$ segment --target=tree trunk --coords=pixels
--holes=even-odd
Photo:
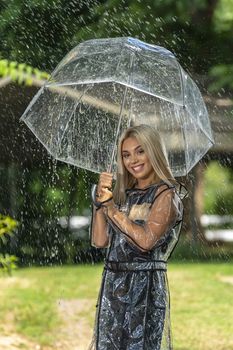
[[[204,200],[203,202],[204,192],[204,174],[205,164],[200,162],[194,167],[194,168],[189,175],[184,181],[188,191],[188,198],[184,200],[184,206],[185,210],[184,213],[184,217],[183,230],[187,233],[187,237],[192,241],[194,245],[199,241],[206,241],[204,234],[204,230],[201,224],[201,215],[203,214]]]

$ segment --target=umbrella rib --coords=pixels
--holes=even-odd
[[[186,113],[188,113],[190,117],[199,127],[199,128],[204,134],[207,138],[208,140],[212,142],[213,145],[214,143],[214,139],[213,137],[211,125],[209,120],[207,118],[206,122],[209,123],[210,131],[211,134],[208,134],[206,131],[206,129],[203,129],[203,127],[200,122],[199,119],[194,119],[192,115],[188,110],[186,106],[184,106],[186,110]],[[207,114],[208,117],[208,112],[206,112]]]
[[[187,169],[186,170],[188,175],[188,172],[190,172],[190,170],[194,168],[195,165],[199,162],[202,157],[203,159],[203,156],[209,151],[205,152],[207,151],[202,151],[204,152],[201,152],[200,157],[201,158],[197,160],[190,166],[192,167],[190,167]],[[210,142],[212,143],[211,140]]]
[[[77,107],[86,91],[86,90],[81,94],[80,95],[80,96],[78,100],[75,104],[73,111],[70,116],[67,122],[62,135],[60,139],[59,146],[60,149],[60,146],[64,137],[65,133],[67,129],[71,119],[74,114]]]
[[[187,163],[188,159],[186,158],[188,158],[187,145],[186,139],[186,135],[184,131],[184,128],[181,129],[182,131],[184,142],[184,143],[186,147],[184,147],[185,151],[184,150],[185,160],[185,168],[186,174],[188,174],[188,170]],[[185,106],[183,106],[183,111],[185,110]]]
[[[180,73],[180,79],[181,83],[182,95],[183,106],[185,105],[185,101],[184,88],[184,84],[182,70],[180,65],[179,62],[177,62],[179,71]]]
[[[184,83],[182,69],[179,63],[178,64],[178,65],[180,73],[182,88],[183,104],[183,108],[184,106],[186,110],[189,114],[191,119],[193,119],[192,114],[188,112],[188,110],[185,103],[185,99],[184,88],[185,90]],[[211,124],[210,127],[211,135],[208,134],[205,129],[203,129],[201,124],[199,120],[200,119],[195,119],[195,123],[197,123],[200,129],[210,141],[214,144],[214,141],[211,129]],[[207,115],[208,117],[208,113],[206,110]],[[210,125],[210,122],[209,123]]]
[[[129,81],[126,83],[116,79],[107,79],[103,80],[99,80],[98,81],[89,80],[79,81],[78,85],[76,82],[70,83],[55,83],[47,85],[46,86],[46,87],[55,89],[59,92],[63,93],[63,91],[67,93],[71,98],[75,98],[75,93],[71,90],[73,89],[69,89],[69,86],[73,86],[85,84],[108,83],[117,83],[128,87],[141,92],[146,93],[149,95],[156,97],[160,99],[174,104],[179,106],[183,106],[183,103],[180,103],[172,99],[168,98],[165,97],[158,94],[152,93],[150,91],[146,91],[141,88],[137,86],[130,85]]]
[[[116,114],[118,110],[116,106],[112,104],[107,101],[98,99],[90,95],[86,95],[82,94],[81,93],[63,85],[64,86],[60,86],[56,87],[52,86],[53,91],[54,91],[60,94],[65,95],[72,99],[76,101],[78,99],[79,101],[81,97],[85,103],[90,105],[96,108],[100,108],[105,111],[114,114]],[[51,88],[51,86],[48,87]]]
[[[199,122],[198,120],[197,123],[198,124],[200,129],[205,135],[209,141],[213,144],[215,143],[214,140],[211,129],[211,125],[210,127],[211,135],[208,134],[205,129],[202,128],[200,123]]]

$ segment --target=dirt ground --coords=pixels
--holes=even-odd
[[[222,276],[219,278],[222,282],[226,283],[230,283],[229,284],[233,285],[233,276]]]
[[[87,350],[91,340],[92,334],[92,327],[85,318],[85,313],[95,310],[95,302],[89,299],[65,300],[60,299],[57,303],[58,313],[62,321],[62,325],[56,332],[57,335],[52,346],[44,346],[37,344],[14,332],[13,325],[10,314],[7,321],[2,327],[0,334],[0,349],[9,350],[83,350]]]

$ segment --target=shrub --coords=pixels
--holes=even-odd
[[[15,220],[9,216],[5,216],[1,214],[0,215],[0,250],[7,242],[7,238],[13,235],[16,228],[18,224],[16,220]],[[12,274],[12,270],[16,268],[17,257],[16,256],[3,253],[4,254],[0,254],[0,269],[1,269],[10,276]]]

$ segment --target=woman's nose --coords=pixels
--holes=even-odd
[[[138,161],[137,156],[138,155],[132,155],[131,159],[131,163],[136,163]]]

